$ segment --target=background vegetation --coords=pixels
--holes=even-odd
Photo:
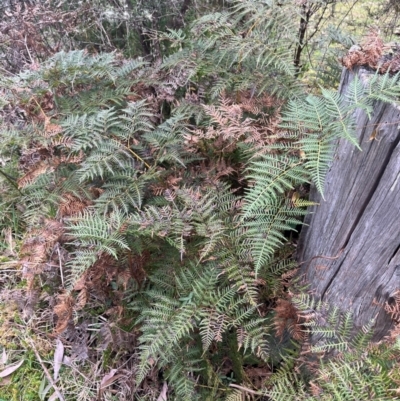
[[[355,334],[350,314],[341,315],[334,307],[316,303],[297,282],[295,255],[297,234],[308,205],[307,194],[311,182],[322,192],[336,137],[344,137],[353,142],[353,112],[357,107],[371,113],[373,101],[397,101],[400,89],[396,75],[400,62],[394,51],[399,10],[396,1],[375,1],[216,0],[33,2],[4,0],[0,28],[1,64],[0,199],[1,325],[0,400],[353,400],[393,400],[400,396],[399,327],[381,344],[370,343],[373,323]],[[355,80],[347,97],[337,94],[341,68],[339,58],[358,42],[357,57],[342,60],[350,68],[364,63],[381,71],[365,87]],[[394,319],[400,319],[400,295],[393,306],[384,306]],[[376,64],[384,52],[386,63]],[[321,319],[322,312],[329,314],[328,322]],[[310,335],[321,337],[310,345]]]

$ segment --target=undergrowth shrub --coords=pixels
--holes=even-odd
[[[310,202],[301,197],[310,182],[321,191],[337,138],[344,137],[358,146],[353,135],[354,112],[358,107],[371,114],[374,101],[394,101],[400,92],[396,75],[376,75],[366,83],[355,79],[346,96],[324,88],[319,95],[308,93],[296,79],[287,45],[296,41],[292,25],[296,9],[291,2],[235,2],[231,11],[204,16],[193,23],[190,32],[171,31],[161,37],[179,50],[157,65],[140,60],[126,60],[115,53],[90,55],[83,51],[60,52],[38,66],[11,78],[2,77],[3,118],[0,134],[0,203],[4,211],[1,222],[9,260],[23,280],[24,323],[31,322],[34,335],[60,338],[69,347],[64,364],[72,383],[60,376],[59,385],[67,399],[74,399],[79,387],[82,400],[93,397],[155,400],[162,391],[177,400],[236,400],[249,393],[257,399],[311,399],[354,399],[392,396],[398,373],[391,362],[382,367],[371,355],[391,355],[388,361],[397,360],[398,345],[370,349],[366,355],[359,353],[368,343],[363,333],[359,342],[348,335],[350,317],[333,314],[330,324],[336,328],[324,334],[329,341],[318,351],[339,349],[334,359],[317,363],[303,362],[314,376],[310,382],[300,369],[303,348],[312,319],[301,317],[304,310],[321,308],[299,303],[288,290],[295,273],[288,233],[297,230]],[[347,398],[348,382],[365,383],[354,386],[354,398]],[[18,296],[11,290],[6,299]],[[375,379],[380,386],[370,389]]]

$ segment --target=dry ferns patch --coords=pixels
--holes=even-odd
[[[341,60],[343,66],[351,70],[357,66],[367,66],[377,71],[382,74],[389,73],[394,74],[400,71],[400,45],[396,43],[391,43],[385,44],[381,38],[380,33],[378,29],[374,29],[366,36],[360,44],[352,46],[349,51]]]

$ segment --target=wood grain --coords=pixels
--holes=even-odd
[[[333,162],[328,174],[324,192],[325,202],[314,188],[310,197],[321,205],[312,208],[305,221],[309,226],[302,229],[298,249],[298,260],[301,264],[301,273],[310,284],[310,288],[315,295],[344,310],[353,310],[355,324],[360,327],[376,317],[376,341],[386,335],[392,324],[382,307],[400,285],[400,109],[394,105],[376,102],[371,121],[362,110],[356,110],[357,136],[362,152],[342,138],[338,141]],[[340,92],[345,93],[355,73],[364,79],[368,79],[368,72],[360,69],[352,71],[343,70]],[[332,258],[314,258],[319,255],[325,255]]]

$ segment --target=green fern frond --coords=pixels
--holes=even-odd
[[[81,276],[97,261],[99,256],[96,250],[80,248],[71,253],[72,259],[67,263],[67,267],[69,271],[69,275],[67,278],[67,289],[72,290],[76,283]]]
[[[367,87],[368,99],[378,100],[387,103],[397,103],[400,95],[400,84],[399,86],[400,72],[393,76],[392,77],[388,71],[386,74],[382,76],[377,73],[368,81]]]
[[[271,199],[265,199],[263,206],[251,213],[251,215],[243,220],[247,229],[246,236],[247,238],[243,245],[250,248],[253,260],[256,277],[261,269],[270,262],[273,255],[277,248],[287,240],[283,234],[284,230],[294,230],[297,225],[301,223],[300,216],[306,214],[304,210],[295,208],[288,202],[279,200]]]
[[[343,340],[349,341],[351,337],[353,328],[353,323],[352,314],[348,312],[342,314],[342,318],[340,320],[340,314],[338,308],[333,308],[333,311],[329,315],[329,323],[334,327],[339,324],[338,330],[338,334]]]
[[[126,217],[121,214],[114,212],[110,215],[106,217],[87,212],[85,212],[78,217],[70,218],[67,230],[70,235],[77,239],[71,244],[87,247],[93,247],[100,253],[104,252],[116,258],[119,249],[129,249],[128,245],[124,237],[124,227],[127,224]]]
[[[352,345],[355,349],[360,350],[364,349],[367,347],[371,340],[373,335],[373,330],[375,323],[374,319],[373,321],[372,319],[369,323],[363,326],[362,327],[352,341]]]
[[[354,118],[350,118],[349,113],[348,107],[346,104],[344,96],[336,91],[329,90],[325,89],[321,89],[322,95],[325,102],[326,111],[331,115],[336,117],[330,122],[332,123],[328,126],[332,131],[336,137],[344,137],[361,151],[361,148],[357,141],[355,134],[355,122]]]
[[[124,233],[126,225],[126,217],[118,212],[114,212],[110,215],[106,217],[103,215],[98,215],[92,212],[84,212],[76,217],[68,219],[67,232],[73,239],[70,244],[76,249],[72,252],[72,259],[66,263],[71,272],[68,280],[70,289],[74,287],[75,283],[86,270],[103,254],[107,254],[118,260],[119,251],[129,249]]]
[[[248,322],[238,327],[238,342],[239,350],[242,346],[245,352],[249,349],[253,354],[258,356],[262,360],[266,362],[270,362],[270,349],[268,327],[268,323],[267,319],[263,318],[259,318],[257,319],[253,318],[252,320],[248,319],[247,318]],[[235,321],[239,322],[242,320],[239,318]]]
[[[347,91],[344,95],[347,102],[350,107],[350,110],[363,109],[366,113],[370,119],[372,114],[373,108],[373,99],[368,98],[368,93],[366,86],[358,76],[359,75],[355,75],[354,78],[349,85]]]
[[[203,319],[200,323],[200,334],[202,339],[203,349],[205,353],[208,350],[214,340],[218,341],[222,341],[222,335],[227,329],[229,322],[226,315],[222,314],[218,314],[217,311],[210,311],[209,315]]]
[[[239,390],[233,390],[226,396],[225,401],[243,401],[243,392]]]
[[[184,140],[184,136],[187,132],[187,121],[188,115],[177,113],[161,124],[153,131],[143,135],[143,139],[151,148],[154,153],[154,157],[155,163],[160,164],[167,162],[167,163],[178,164],[183,167],[187,166],[185,158],[188,157],[183,147]]]
[[[96,201],[95,206],[100,213],[106,214],[112,211],[121,211],[127,215],[128,215],[131,210],[141,210],[144,199],[144,194],[146,183],[151,178],[147,175],[144,175],[137,177],[133,171],[131,174],[123,174],[115,175],[107,180],[107,183],[102,186],[103,191]]]
[[[109,140],[105,143],[103,142],[96,147],[96,150],[92,150],[85,161],[77,171],[76,173],[79,177],[81,183],[95,180],[97,178],[105,179],[108,176],[112,176],[134,170],[135,165],[135,161],[131,154],[126,150],[122,148],[118,142]]]
[[[326,175],[329,169],[332,158],[333,146],[332,139],[324,137],[320,138],[318,134],[310,134],[300,140],[299,144],[305,156],[306,161],[304,165],[312,178],[313,182],[320,193],[323,195],[325,180]]]
[[[146,100],[139,100],[141,101],[131,102],[122,110],[124,114],[120,118],[125,124],[120,131],[115,134],[120,138],[125,141],[135,138],[135,135],[142,134],[147,132],[151,132],[154,128],[154,126],[151,120],[154,116],[154,114],[151,110],[147,104]]]
[[[307,173],[299,160],[287,157],[287,158],[274,155],[263,155],[261,161],[252,162],[248,169],[248,179],[254,180],[255,184],[246,194],[246,201],[243,208],[244,218],[249,217],[254,211],[266,208],[272,199],[277,199],[286,191],[294,188],[296,184],[307,182]]]
[[[310,395],[306,393],[305,385],[296,375],[289,371],[285,364],[273,377],[273,386],[271,390],[266,390],[265,395],[274,401],[291,401],[306,400],[311,401],[314,399]],[[287,365],[290,366],[291,364]]]
[[[114,69],[113,70],[114,79],[116,80],[122,78],[128,77],[130,75],[135,71],[140,71],[141,73],[148,64],[147,62],[141,59],[135,59],[133,60],[129,60],[123,63],[123,65],[118,68]]]

